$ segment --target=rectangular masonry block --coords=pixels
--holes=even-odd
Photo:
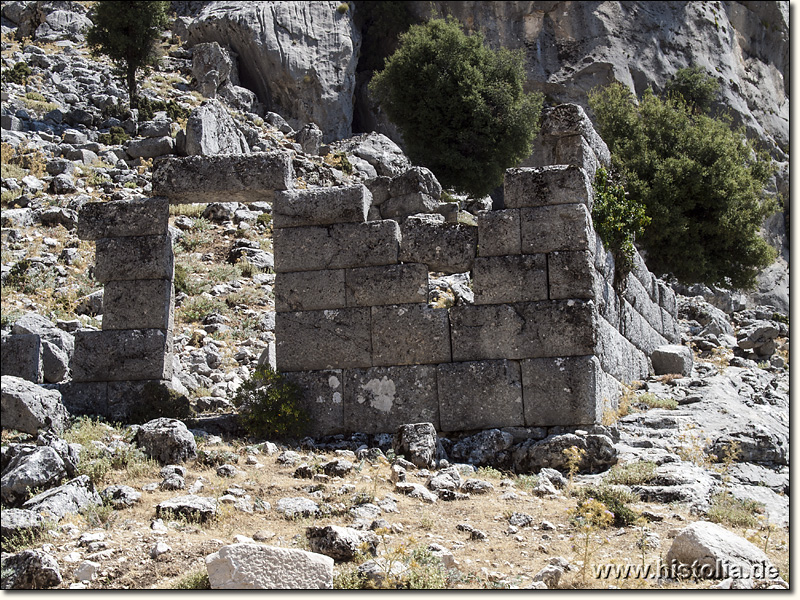
[[[102,283],[125,280],[160,279],[172,280],[174,262],[171,235],[162,235],[158,236],[137,236],[114,238],[103,238],[96,241],[95,279]]]
[[[637,310],[630,306],[626,301],[621,302],[621,333],[636,347],[649,357],[658,346],[667,345],[667,340],[657,332]]]
[[[522,252],[526,254],[545,253],[560,251],[593,251],[595,244],[595,235],[592,227],[590,215],[585,205],[579,204],[565,204],[559,205],[524,208],[520,210],[521,224],[521,240]]]
[[[161,401],[162,393],[167,393],[167,388],[171,388],[171,382],[164,380],[143,380],[141,381],[109,381],[107,389],[107,402],[105,406],[98,408],[102,415],[109,419],[127,421],[139,422],[142,417],[142,411],[145,415],[150,412],[146,404],[143,412],[141,403],[146,402],[149,406],[155,408],[154,404]],[[157,394],[154,398],[153,394],[155,390]],[[148,386],[152,386],[148,391]]]
[[[276,273],[274,289],[275,297],[275,307],[277,312],[318,310],[344,308],[346,304],[345,299],[345,272],[342,268],[334,270],[310,271],[283,273]]]
[[[404,264],[358,268],[345,270],[345,297],[347,306],[372,306],[402,304],[426,303],[428,299],[428,269],[424,264]]]
[[[172,330],[173,320],[174,294],[172,282],[166,279],[157,279],[153,280],[110,281],[104,286],[102,330],[135,329],[153,329]]]
[[[344,425],[344,379],[342,370],[328,370],[324,371],[308,371],[290,372],[285,374],[286,378],[299,386],[302,395],[298,405],[310,416],[307,434],[312,436],[333,435],[345,432]]]
[[[526,167],[515,168],[506,170],[504,185],[504,196],[506,208],[540,207],[541,206],[579,203],[590,207],[592,195],[592,183],[583,168],[575,164],[557,165],[530,168]]]
[[[457,306],[450,309],[451,335],[453,362],[492,359],[517,359],[592,354],[595,343],[595,325],[597,317],[593,303],[579,300],[562,300],[496,305]]]
[[[333,310],[277,313],[275,330],[277,367],[279,371],[310,371],[357,367],[368,367],[372,365],[371,353],[370,308],[346,308]]]
[[[345,371],[344,421],[346,430],[368,433],[394,433],[403,424],[423,422],[431,422],[437,430],[441,430],[439,405],[437,393],[436,365],[412,365],[407,366],[376,367],[368,369],[349,369]]]
[[[293,184],[294,173],[292,165],[292,155],[288,152],[279,151],[275,152],[241,155],[191,156],[183,158],[163,158],[155,161],[152,177],[153,194],[165,196],[174,204],[188,203],[234,202],[247,203],[265,201],[272,202],[276,190],[290,189]]]
[[[477,217],[478,225],[478,255],[483,257],[492,256],[515,255],[520,254],[521,250],[520,217],[519,210],[511,209],[480,212]]]
[[[648,270],[644,260],[638,252],[635,252],[633,260],[634,264],[631,275],[635,276],[645,290],[647,295],[652,298],[654,293],[653,286],[656,284],[652,273]]]
[[[443,431],[458,431],[520,426],[525,424],[523,412],[523,390],[519,363],[506,360],[462,362],[439,365],[437,375],[439,395],[441,427]]]
[[[673,317],[677,317],[677,305],[675,293],[671,288],[661,281],[658,281],[659,291],[659,303],[662,309],[663,309]]]
[[[397,264],[400,241],[400,227],[395,221],[384,220],[364,223],[346,223],[324,226],[283,228],[274,230],[273,240],[276,272],[308,271]]]
[[[164,198],[147,198],[140,200],[112,201],[108,202],[92,202],[84,204],[79,213],[77,232],[79,238],[85,240],[97,240],[103,238],[154,235],[166,235],[168,231],[169,207],[168,201]]]
[[[593,257],[589,251],[563,251],[547,254],[547,268],[550,299],[567,299],[571,298],[590,299],[594,298],[594,284],[596,276]]]
[[[425,364],[451,362],[449,319],[447,309],[434,309],[425,304],[407,304],[405,305],[381,306],[372,307],[372,365],[379,366]]]
[[[601,163],[606,164],[610,163],[610,153],[605,143],[596,131],[582,107],[575,104],[563,104],[543,111],[541,135],[545,137],[552,136],[559,139],[581,134]]]
[[[620,302],[613,284],[613,280],[605,279],[598,276],[595,280],[594,300],[596,304],[599,315],[615,328],[619,330],[621,326],[620,321]]]
[[[638,279],[629,274],[626,281],[627,283],[623,296],[627,303],[639,313],[655,331],[660,332],[663,326],[663,321],[660,308],[651,298]]]
[[[440,215],[416,215],[408,218],[402,225],[402,240],[400,246],[399,261],[409,263],[421,263],[426,265],[428,270],[449,273],[459,273],[471,270],[476,253],[478,234],[477,228],[467,225],[444,223],[444,218]]]
[[[108,382],[104,381],[96,382],[83,382],[69,381],[59,385],[57,389],[61,392],[63,404],[72,415],[98,415],[107,417],[108,395],[107,397]]]
[[[600,164],[589,142],[580,134],[559,137],[555,143],[555,164],[567,164],[578,165],[582,167],[586,173],[589,181],[593,183],[599,163]],[[591,200],[588,206],[592,206]]]
[[[308,189],[300,190],[296,189],[276,192],[273,207],[273,224],[275,228],[321,225],[340,223],[363,223],[367,221],[367,214],[373,197],[368,189],[362,185],[325,188]]]
[[[3,336],[0,345],[0,369],[3,376],[13,376],[36,383],[43,383],[42,346],[41,336],[34,334],[13,334]]]
[[[638,349],[615,328],[601,317],[597,326],[597,343],[595,353],[599,358],[603,370],[621,382],[626,383],[646,379],[649,373],[649,368],[647,356],[642,351]]]
[[[476,258],[473,271],[474,304],[495,304],[548,300],[547,269],[546,255],[542,254],[499,256]]]
[[[673,344],[680,343],[680,333],[677,322],[673,315],[661,308],[662,326],[660,332],[667,341]]]
[[[172,338],[167,332],[156,329],[140,330],[77,331],[75,335],[75,351],[70,364],[73,380],[79,382],[104,381],[171,380],[173,364],[172,357]]]
[[[575,356],[571,357],[541,358],[521,361],[522,383],[524,398],[525,424],[529,426],[565,426],[598,423],[602,415],[598,413],[598,387],[601,369],[598,359],[594,356]]]

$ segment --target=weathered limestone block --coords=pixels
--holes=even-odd
[[[576,104],[568,103],[544,110],[540,135],[545,138],[551,136],[557,140],[575,135],[580,135],[585,139],[600,162],[604,164],[610,163],[610,153],[605,143],[595,130],[590,120],[582,107]]]
[[[171,379],[173,366],[172,355],[172,336],[162,330],[152,329],[144,330],[77,331],[75,335],[75,352],[70,364],[73,380],[78,382],[101,381],[149,380],[153,379],[166,380]]]
[[[619,330],[621,326],[620,317],[620,301],[613,284],[613,273],[612,278],[608,279],[597,276],[594,279],[594,300],[597,304],[598,314],[614,327]]]
[[[79,213],[77,233],[79,238],[85,240],[98,240],[104,238],[110,238],[134,236],[164,235],[168,232],[169,202],[164,198],[148,198],[143,200],[116,201],[104,202],[92,202],[84,204]]]
[[[152,177],[153,194],[169,197],[171,203],[253,202],[272,201],[277,190],[284,190],[292,188],[293,172],[291,153],[279,151],[275,152],[239,155],[193,156],[182,158],[166,158],[155,161]]]
[[[78,382],[73,380],[59,385],[59,390],[62,395],[62,402],[69,412],[74,415],[101,415],[105,417],[120,420],[123,415],[106,415],[105,410],[108,405],[108,382],[104,381],[98,382]]]
[[[276,229],[274,233],[275,263],[275,272],[303,271],[385,265],[397,263],[400,243],[400,227],[395,221],[387,220],[353,224],[345,223],[319,227],[290,228]]]
[[[594,267],[593,255],[587,251],[563,251],[547,254],[547,268],[550,299],[567,299],[571,298],[592,299],[594,295],[596,273]]]
[[[207,556],[205,560],[209,578],[210,588],[215,589],[262,589],[266,590],[283,589],[333,589],[334,559],[324,555],[297,549],[291,549],[248,543],[223,546],[220,550]]]
[[[513,168],[506,171],[504,187],[505,208],[537,207],[551,205],[580,203],[586,205],[591,211],[592,199],[592,184],[583,168],[575,164],[567,165],[562,164],[535,168]]]
[[[391,180],[388,189],[388,197],[381,205],[381,213],[384,218],[396,218],[414,214],[435,212],[438,206],[442,188],[435,176],[429,169],[422,167],[412,167]]]
[[[555,140],[554,155],[554,164],[568,164],[581,166],[586,172],[589,181],[593,181],[600,163],[591,146],[587,140],[581,135],[577,134],[560,137]]]
[[[404,423],[429,422],[439,429],[440,418],[435,365],[410,365],[408,366],[376,367],[368,369],[354,369],[345,371],[345,389],[344,418],[346,430],[370,433],[393,432]]]
[[[346,307],[345,294],[345,271],[341,269],[280,273],[276,275],[274,290],[275,296],[275,307],[277,312],[296,311],[304,311],[342,308]]]
[[[635,251],[633,259],[634,265],[631,273],[641,284],[650,298],[654,298],[657,293],[654,289],[657,280],[648,269],[643,259],[639,253]]]
[[[649,366],[647,357],[642,351],[638,349],[615,328],[603,319],[599,318],[597,324],[597,338],[596,353],[601,363],[602,369],[623,383],[646,379],[649,373]]]
[[[408,218],[403,224],[399,256],[400,262],[423,263],[432,271],[440,271],[446,273],[459,273],[471,270],[475,256],[478,236],[477,228],[469,226],[444,223],[444,217],[440,215],[416,215]]]
[[[372,365],[372,346],[369,308],[347,308],[332,310],[296,312],[284,312],[276,314],[276,356],[278,371],[310,371],[343,368],[368,367]]]
[[[0,369],[3,376],[13,376],[36,383],[43,383],[42,344],[40,336],[35,334],[13,334],[11,335],[4,335],[0,344]]]
[[[497,305],[457,306],[450,309],[453,362],[493,359],[515,359],[585,355],[594,353],[596,316],[593,303],[577,300],[565,300]]]
[[[426,304],[404,304],[406,305],[376,306],[371,308],[372,318],[372,365],[377,366],[447,363],[451,360],[448,310],[431,308]]]
[[[434,213],[440,205],[439,201],[432,197],[426,194],[418,192],[401,196],[392,196],[380,205],[380,213],[383,218],[399,218],[411,215],[423,213]]]
[[[328,370],[324,371],[309,371],[289,372],[285,374],[286,378],[299,386],[302,393],[299,405],[310,416],[308,435],[314,436],[333,435],[345,432],[344,423],[344,374],[342,370]]]
[[[595,244],[595,236],[591,222],[590,214],[585,205],[579,204],[565,204],[520,209],[521,225],[521,244],[522,252],[526,254],[545,253],[560,251],[593,251]]]
[[[658,281],[657,284],[659,288],[659,305],[668,313],[673,317],[677,316],[677,305],[675,292],[662,281]]]
[[[96,241],[95,279],[102,283],[124,280],[161,279],[172,280],[173,276],[174,258],[170,234],[157,236],[135,236],[116,238],[103,238]]]
[[[520,254],[521,250],[520,217],[519,210],[507,209],[506,210],[488,211],[479,213],[477,217],[478,225],[478,255],[482,257],[512,255]]]
[[[94,414],[99,414],[109,419],[116,419],[124,422],[128,420],[132,412],[142,401],[145,395],[145,389],[149,386],[165,386],[171,389],[171,381],[166,380],[150,379],[152,380],[109,381],[106,392],[106,403],[98,407]]]
[[[636,309],[652,328],[659,332],[662,330],[663,322],[659,305],[653,302],[650,295],[645,290],[638,279],[628,274],[627,281],[623,297],[629,305]]]
[[[651,356],[651,359],[655,375],[676,374],[680,374],[687,377],[691,374],[694,362],[692,351],[689,347],[675,344],[657,347]]]
[[[428,268],[422,264],[405,264],[358,268],[345,270],[345,297],[347,306],[371,306],[405,304],[426,303],[428,298]]]
[[[621,309],[621,333],[635,346],[647,355],[651,355],[658,346],[666,345],[668,343],[666,339],[657,332],[638,311],[633,308],[626,302],[622,302]]]
[[[462,362],[439,365],[437,375],[441,416],[441,430],[452,431],[520,426],[525,424],[523,412],[523,389],[519,363],[506,360]]]
[[[367,214],[372,201],[372,196],[368,189],[362,185],[299,190],[289,190],[276,192],[273,207],[273,224],[275,228],[321,225],[340,223],[364,223],[367,219]]]
[[[104,286],[102,330],[133,329],[156,329],[171,330],[173,322],[174,292],[172,282],[167,279],[157,279],[153,280],[119,281],[110,281]]]
[[[524,255],[496,256],[476,258],[473,271],[474,304],[496,304],[544,300],[548,299],[548,272],[546,255],[542,254]]]
[[[524,392],[525,424],[531,426],[544,426],[593,424],[600,421],[602,406],[598,393],[601,368],[599,360],[594,356],[573,356],[556,358],[541,358],[521,361],[522,387]]]
[[[661,310],[662,322],[662,327],[660,333],[671,343],[680,343],[680,332],[677,321],[674,316],[662,308]]]

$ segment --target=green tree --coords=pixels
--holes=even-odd
[[[485,195],[502,182],[505,170],[516,165],[530,154],[532,141],[538,132],[542,101],[542,95],[524,92],[525,73],[523,51],[493,50],[484,45],[482,34],[466,35],[453,17],[433,19],[422,25],[413,25],[400,38],[400,48],[386,60],[385,68],[374,76],[369,87],[388,117],[401,130],[409,159],[431,169],[443,185],[476,196]]]
[[[697,112],[708,113],[712,103],[716,100],[719,88],[719,84],[714,78],[709,76],[703,68],[695,66],[678,70],[665,85],[665,92],[669,95],[679,94]]]
[[[115,63],[117,75],[123,78],[128,90],[131,107],[137,107],[137,96],[138,74],[146,75],[150,66],[156,64],[158,57],[158,44],[162,32],[169,23],[168,11],[170,2],[166,1],[101,1],[94,5],[90,14],[93,25],[89,29],[86,36],[87,42],[93,53],[106,55]]]
[[[596,116],[599,132],[611,150],[614,166],[625,176],[629,198],[644,205],[651,223],[638,240],[646,251],[648,267],[659,274],[671,274],[684,283],[704,283],[739,289],[752,288],[759,271],[775,259],[775,251],[757,234],[764,219],[778,208],[775,200],[765,194],[764,187],[772,172],[771,162],[766,153],[758,152],[746,137],[742,128],[734,129],[728,116],[712,117],[694,110],[677,92],[662,99],[647,90],[637,104],[632,93],[621,83],[590,91],[589,104]]]

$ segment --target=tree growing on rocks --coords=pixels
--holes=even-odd
[[[96,3],[90,14],[93,25],[89,29],[86,36],[87,42],[93,53],[106,55],[115,63],[117,73],[126,83],[132,108],[137,106],[138,75],[147,73],[150,66],[156,64],[158,57],[158,49],[157,44],[163,31],[169,23],[168,11],[169,1],[132,1],[120,2],[104,0]]]
[[[384,69],[376,74],[370,84],[370,89],[388,116],[401,131],[409,157],[415,162],[431,169],[443,185],[476,196],[485,195],[502,182],[505,169],[516,165],[530,154],[532,141],[538,132],[542,95],[524,92],[523,85],[525,81],[524,58],[522,51],[494,50],[484,45],[482,34],[466,35],[453,17],[446,19],[433,19],[422,25],[414,25],[402,36],[399,49],[387,59]]]

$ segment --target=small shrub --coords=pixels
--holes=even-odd
[[[200,322],[209,315],[213,313],[221,313],[225,311],[226,307],[225,303],[217,298],[209,297],[201,295],[189,298],[182,304],[179,310],[181,317],[184,322]]]
[[[758,526],[759,522],[757,515],[764,512],[764,504],[756,501],[736,498],[728,490],[713,495],[711,499],[711,505],[706,516],[710,521],[735,527],[750,528]]]
[[[480,466],[475,473],[478,478],[502,480],[507,476],[503,472],[492,467],[488,466]]]
[[[660,398],[654,394],[650,393],[646,393],[636,397],[636,402],[646,405],[649,408],[659,408],[673,410],[677,409],[678,405],[677,401],[671,398]]]
[[[109,504],[103,503],[101,504],[92,504],[83,509],[81,513],[91,528],[109,528],[117,516],[114,507]]]
[[[337,12],[341,14],[344,14],[348,12],[349,8],[349,7],[348,3],[344,2],[340,3],[337,7]]]
[[[524,491],[528,491],[531,490],[537,486],[539,482],[539,477],[536,475],[519,475],[517,478],[516,487]]]
[[[165,417],[181,419],[191,416],[192,412],[188,397],[167,388],[164,384],[149,382],[143,388],[142,395],[138,402],[135,402],[129,410],[127,417],[128,423],[145,423],[156,418]]]
[[[204,589],[211,589],[207,569],[204,568],[187,574],[177,581],[171,589],[197,590]]]
[[[109,133],[99,134],[98,139],[99,142],[106,145],[121,145],[128,141],[130,137],[121,126],[113,126],[109,129]]]
[[[602,503],[613,515],[613,523],[618,526],[632,525],[641,516],[627,506],[627,504],[640,500],[637,495],[623,487],[615,487],[604,485],[600,486],[594,486],[582,487],[578,493],[579,501],[578,506],[579,508],[588,501],[593,499]]]
[[[25,62],[21,61],[16,63],[12,69],[3,70],[2,79],[5,82],[13,83],[21,85],[26,85],[29,78],[32,72],[29,66]]]
[[[268,439],[275,437],[298,436],[302,434],[308,424],[308,415],[299,405],[301,391],[299,387],[268,366],[262,366],[257,368],[251,378],[243,383],[233,398],[233,404],[238,409],[240,422],[246,431],[256,437]]]
[[[657,466],[653,461],[639,461],[620,465],[614,465],[605,476],[604,481],[610,485],[643,485],[655,479]]]

